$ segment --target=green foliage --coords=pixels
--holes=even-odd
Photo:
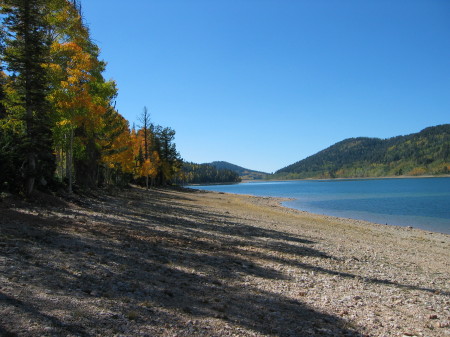
[[[268,174],[263,172],[247,169],[240,166],[236,165],[223,161],[215,161],[208,164],[216,167],[220,169],[227,169],[235,172],[242,178],[240,179],[248,180],[252,180],[265,179]]]
[[[106,63],[99,59],[99,49],[90,37],[89,31],[83,22],[78,5],[73,0],[2,0],[0,10],[0,136],[0,188],[30,194],[35,186],[42,188],[54,179],[66,184],[68,192],[72,193],[72,186],[91,187],[114,184],[123,186],[134,178],[145,177],[148,182],[150,176],[153,184],[169,184],[177,178],[182,163],[174,143],[175,131],[170,128],[157,127],[145,125],[145,142],[141,143],[142,136],[129,129],[128,123],[113,107],[118,90],[114,81],[106,81],[103,77]]]
[[[182,179],[184,183],[191,184],[214,183],[233,183],[240,182],[241,180],[238,173],[228,169],[219,169],[213,165],[207,164],[183,163],[182,170]]]
[[[114,101],[118,93],[115,81],[105,81],[102,74],[107,63],[99,59],[99,49],[90,37],[89,31],[83,22],[77,2],[72,0],[2,0],[0,10],[0,124],[0,189],[18,192],[22,191],[29,195],[36,186],[42,188],[54,179],[66,185],[68,192],[72,193],[72,186],[95,187],[114,184],[123,186],[130,181],[154,185],[164,185],[181,181],[184,174],[181,170],[182,162],[175,146],[175,131],[169,127],[153,126],[145,108],[143,129],[130,131],[128,123],[114,108]],[[235,181],[239,178],[232,172],[218,170],[212,167],[201,167],[202,174],[206,179],[219,181]],[[3,73],[3,65],[7,71]]]
[[[405,136],[395,137],[383,140],[375,138],[353,138],[342,141],[312,156],[279,170],[270,178],[287,179],[372,177],[410,175],[423,175],[448,174],[450,166],[450,124],[426,128],[418,133]]]
[[[0,124],[0,191],[19,192],[22,186],[17,182],[22,181],[21,172],[21,167],[23,159],[20,153],[20,149],[19,144],[21,144],[21,140],[18,134],[11,129],[6,127],[4,124]]]
[[[158,178],[158,184],[164,185],[173,178],[181,166],[181,161],[180,156],[177,150],[174,142],[175,132],[174,130],[168,127],[164,127],[157,126],[155,129],[153,144],[154,144],[154,149],[158,152],[161,162],[160,169],[157,176]]]
[[[49,61],[49,44],[48,27],[45,17],[47,0],[5,0],[1,10],[5,32],[5,46],[2,53],[2,60],[6,63],[8,72],[12,74],[9,79],[10,95],[14,94],[14,100],[10,100],[11,113],[5,110],[3,122],[16,118],[24,123],[23,133],[14,138],[19,141],[17,150],[14,155],[21,164],[23,178],[16,181],[15,184],[19,184],[23,180],[25,194],[30,195],[36,184],[46,185],[52,179],[55,166],[55,159],[53,155],[51,125],[48,109],[49,105],[46,98],[49,90],[49,83],[44,65]],[[1,137],[5,140],[9,137]]]

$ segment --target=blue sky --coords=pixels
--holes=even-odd
[[[102,50],[101,56],[108,64],[105,77],[115,79],[119,89],[117,104],[118,111],[133,124],[147,105],[154,123],[175,129],[177,147],[183,159],[199,163],[223,160],[252,169],[272,172],[315,153],[345,138],[363,136],[385,138],[417,132],[426,127],[450,122],[450,1],[446,0],[162,0],[141,0],[127,2],[116,0],[86,1],[82,3],[85,20],[90,28],[92,37]]]

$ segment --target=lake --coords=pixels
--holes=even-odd
[[[245,194],[257,196],[286,197],[295,199],[283,203],[284,206],[313,213],[371,221],[376,223],[414,227],[432,231],[450,234],[450,178],[400,178],[398,179],[381,179],[329,180],[309,180],[262,182],[254,182],[226,185],[193,186],[192,188],[238,194]]]

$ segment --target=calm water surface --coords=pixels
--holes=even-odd
[[[450,178],[427,178],[413,179],[403,178],[398,179],[342,180],[319,180],[297,181],[267,182],[255,182],[230,185],[197,186],[193,188],[239,194],[295,198],[295,200],[284,202],[284,206],[315,213],[370,221],[385,224],[417,227],[426,230],[450,234]]]

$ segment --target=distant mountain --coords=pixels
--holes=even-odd
[[[415,176],[422,175],[450,174],[450,123],[427,128],[418,133],[386,139],[370,138],[352,138],[341,141],[318,153],[279,170],[271,178],[293,179],[312,178],[337,178],[394,176],[411,175]]]
[[[268,174],[263,172],[247,169],[237,165],[224,161],[215,161],[207,164],[210,165],[214,166],[219,169],[224,169],[233,171],[239,174],[240,178],[244,180],[253,180],[264,179]]]
[[[229,183],[236,183],[241,181],[239,174],[231,170],[224,168],[218,168],[213,165],[209,164],[198,164],[190,162],[184,162],[181,168],[182,172],[182,182],[186,184],[206,184]]]

